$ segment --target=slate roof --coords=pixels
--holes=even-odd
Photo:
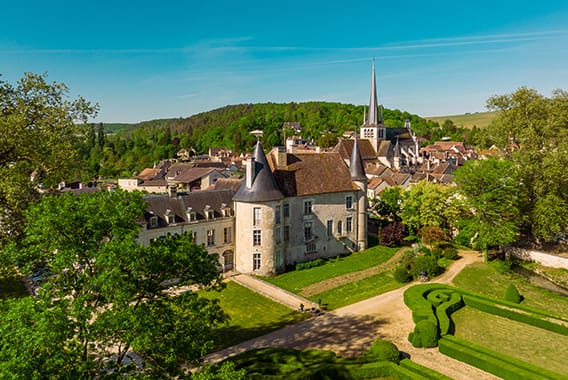
[[[246,181],[246,173],[245,175],[245,179],[238,190],[233,199],[236,201],[247,202],[262,202],[282,199],[283,197],[282,193],[280,190],[269,165],[259,140],[259,142],[257,142],[254,154],[254,169],[252,184],[251,188],[247,188]],[[247,168],[248,173],[249,168]]]
[[[367,180],[364,169],[359,148],[358,147],[358,142],[355,138],[350,161],[349,168],[352,179],[357,180]]]
[[[148,203],[144,215],[145,222],[149,222],[152,216],[157,216],[158,220],[158,227],[164,227],[168,225],[165,215],[168,209],[175,217],[175,223],[185,223],[189,222],[187,213],[188,207],[191,207],[191,211],[196,213],[197,221],[206,220],[205,211],[206,206],[210,206],[214,213],[215,218],[222,217],[221,208],[223,204],[228,207],[232,207],[232,199],[234,192],[231,190],[216,190],[212,191],[204,191],[182,194],[172,197],[168,195],[153,195],[142,197]]]
[[[352,181],[349,169],[342,158],[339,153],[296,153],[294,154],[287,154],[287,164],[285,168],[279,168],[274,171],[274,175],[279,186],[283,194],[287,197],[313,195],[325,193],[329,193],[349,191],[356,189]],[[274,169],[276,165],[273,156],[269,155],[270,166]]]

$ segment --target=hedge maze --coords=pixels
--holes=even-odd
[[[437,345],[440,352],[459,360],[506,379],[568,379],[568,376],[545,369],[453,336],[455,330],[451,317],[452,313],[465,306],[477,309],[483,312],[506,318],[553,332],[568,336],[568,319],[509,301],[495,299],[442,284],[424,284],[411,287],[404,293],[404,302],[412,311],[413,320],[416,324],[416,328],[409,336],[409,340],[415,347],[433,347]],[[424,328],[426,325],[438,327],[434,331]],[[561,358],[565,353],[558,353]],[[423,345],[426,341],[430,345]]]

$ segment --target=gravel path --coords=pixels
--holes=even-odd
[[[403,287],[301,322],[215,353],[205,356],[205,362],[211,364],[251,349],[267,347],[284,347],[300,349],[318,349],[331,350],[343,357],[358,357],[374,341],[379,338],[390,340],[414,361],[456,379],[499,379],[493,375],[439,353],[438,349],[415,348],[408,342],[407,337],[414,327],[410,311],[403,302],[403,293],[412,283]],[[463,257],[454,263],[439,277],[432,282],[451,284],[452,279],[467,265],[482,260],[477,252],[463,251],[459,253]]]

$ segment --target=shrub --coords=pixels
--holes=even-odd
[[[295,269],[298,271],[320,266],[325,264],[325,260],[318,258],[318,259],[302,263],[297,263]]]
[[[409,334],[408,338],[414,347],[423,347],[427,348],[436,347],[439,339],[438,328],[436,324],[429,320],[422,320],[417,323],[413,332]]]
[[[412,274],[416,280],[421,276],[422,272],[429,278],[435,277],[443,272],[443,268],[438,265],[437,258],[433,256],[428,255],[426,256],[418,256],[414,258],[414,263],[412,269]]]
[[[455,260],[459,257],[458,252],[458,250],[454,247],[449,246],[449,247],[444,248],[442,252],[443,257],[450,260]]]
[[[388,223],[384,228],[382,228],[380,233],[381,243],[383,245],[391,247],[400,246],[402,245],[406,236],[408,236],[407,227],[403,224],[399,222]]]
[[[425,226],[418,231],[419,235],[421,236],[421,240],[426,244],[431,244],[443,241],[447,241],[449,238],[448,234],[444,230],[439,227],[435,226]]]
[[[505,300],[515,303],[519,304],[522,300],[522,297],[518,291],[514,284],[511,283],[507,288],[505,292]]]
[[[367,361],[388,361],[398,363],[401,358],[401,354],[399,350],[395,344],[389,341],[380,339],[372,343],[371,348],[363,354],[363,358]]]
[[[412,275],[408,269],[402,266],[398,266],[395,270],[393,274],[394,279],[398,282],[401,283],[407,283],[413,280],[413,276]]]

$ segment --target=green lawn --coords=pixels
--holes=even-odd
[[[226,288],[221,292],[200,292],[200,295],[209,298],[218,298],[223,309],[231,318],[228,325],[218,328],[216,334],[216,341],[217,349],[225,348],[281,328],[300,321],[309,317],[309,315],[296,312],[280,304],[275,302],[233,282],[228,282]]]
[[[512,273],[500,274],[495,265],[489,265],[481,263],[475,263],[465,268],[456,277],[453,282],[456,287],[468,290],[499,299],[504,299],[505,291],[509,284],[513,283],[524,298],[522,304],[528,306],[548,311],[551,313],[559,316],[568,317],[568,298],[559,295],[543,289],[536,287],[520,276]]]
[[[362,270],[378,265],[389,260],[400,248],[392,248],[381,246],[375,246],[364,251],[358,252],[346,257],[332,260],[321,266],[305,270],[288,272],[281,275],[269,278],[262,279],[282,288],[297,294],[305,287],[324,280],[345,274]]]
[[[19,297],[24,297],[30,294],[27,291],[21,278],[9,277],[0,277],[0,299],[14,298]]]
[[[334,288],[310,297],[312,301],[317,302],[320,298],[326,310],[331,310],[364,300],[400,287],[404,285],[393,279],[392,271],[388,271]]]
[[[470,307],[464,307],[451,315],[456,327],[455,336],[504,354],[546,369],[562,374],[568,373],[568,361],[560,359],[568,346],[568,336],[552,332],[526,324],[490,314]]]

